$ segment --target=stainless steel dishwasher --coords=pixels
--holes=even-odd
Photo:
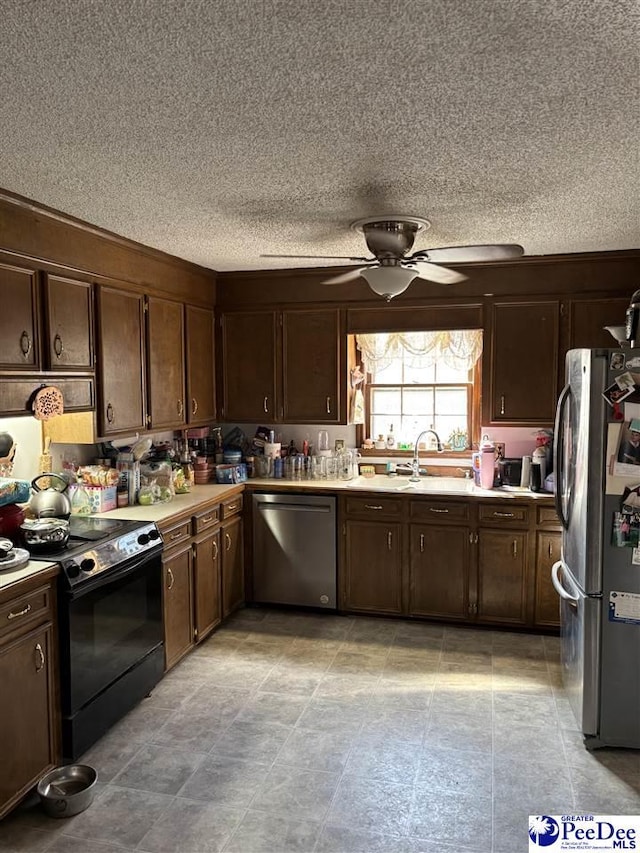
[[[280,494],[253,494],[253,597],[257,603],[276,603],[336,609],[336,498],[329,496],[278,493]]]

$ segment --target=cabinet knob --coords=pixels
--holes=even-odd
[[[192,408],[191,412],[192,416],[196,416],[198,409],[198,403],[196,397],[192,398]]]
[[[503,415],[505,414],[505,396],[501,394],[500,401],[500,414]]]
[[[327,395],[326,400],[326,410],[327,414],[331,414],[331,397]]]
[[[518,553],[518,549],[517,540],[514,539],[512,543],[512,554],[514,558],[516,557]]]
[[[167,570],[168,582],[169,580],[168,587],[168,591],[172,589],[174,585],[174,576],[172,570],[168,566]]]
[[[552,557],[553,553],[553,546],[552,542],[549,542],[548,547],[548,553],[549,557]]]
[[[430,507],[429,510],[431,512],[443,514],[448,514],[449,510],[445,508],[440,508]]]
[[[214,562],[217,560],[218,556],[218,544],[215,538],[212,542],[212,561]]]
[[[392,545],[393,535],[391,531],[388,531],[387,538],[388,551],[392,549]]]
[[[494,517],[503,518],[514,518],[515,516],[516,515],[512,512],[506,512],[494,511],[493,514]]]
[[[109,424],[114,424],[114,409],[111,403],[109,401],[106,408],[106,419]]]
[[[383,509],[382,505],[367,505],[369,504],[365,505],[365,508],[369,510],[380,511]]]
[[[59,359],[63,353],[64,349],[63,343],[60,335],[57,333],[54,338],[53,347],[55,355]]]
[[[230,551],[232,542],[231,537],[228,533],[225,533],[225,535],[226,551]]]
[[[20,347],[22,354],[26,357],[30,353],[32,346],[32,342],[30,337],[27,331],[24,329],[20,337]]]
[[[420,534],[420,552],[423,553],[424,551],[424,547],[425,541],[424,534]]]
[[[265,396],[263,402],[263,409],[264,413],[268,413],[268,396]]]
[[[41,644],[37,643],[34,650],[37,656],[37,660],[35,668],[36,672],[40,672],[45,666],[45,656]]]
[[[182,418],[184,409],[183,401],[181,399],[177,399],[177,411],[178,417]]]

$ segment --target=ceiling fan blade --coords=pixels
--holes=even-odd
[[[267,258],[297,258],[304,259],[308,258],[325,259],[336,259],[357,262],[368,262],[375,261],[375,258],[355,257],[347,256],[319,255],[301,255],[279,254],[261,254],[260,257]]]
[[[428,260],[436,262],[455,263],[488,261],[508,259],[520,257],[524,254],[524,248],[517,244],[489,244],[483,245],[454,246],[421,250],[414,253],[411,258]]]
[[[412,263],[410,267],[417,270],[418,277],[431,281],[446,285],[458,283],[467,279],[467,277],[461,273],[426,261],[418,261]]]
[[[321,283],[325,285],[338,285],[355,279],[359,277],[364,269],[368,267],[362,267],[339,275],[323,281]]]

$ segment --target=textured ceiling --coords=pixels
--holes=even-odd
[[[229,0],[4,0],[0,1],[1,186],[138,241],[217,270],[328,265],[323,260],[285,261],[261,259],[259,253],[363,254],[363,239],[347,229],[353,218],[391,212],[427,217],[433,224],[413,248],[481,242],[520,242],[528,255],[638,248],[640,84],[638,3],[634,0]]]

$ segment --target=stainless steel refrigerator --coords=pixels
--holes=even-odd
[[[558,401],[554,440],[554,466],[556,481],[556,508],[562,524],[562,557],[552,568],[552,579],[560,597],[562,670],[564,685],[588,749],[609,746],[640,748],[640,565],[634,565],[634,547],[622,547],[614,532],[626,488],[640,483],[640,467],[621,465],[615,466],[621,437],[634,413],[631,405],[640,405],[640,388],[630,389],[628,382],[618,395],[616,381],[630,372],[640,382],[640,349],[614,350],[571,350],[566,357],[566,383]]]

